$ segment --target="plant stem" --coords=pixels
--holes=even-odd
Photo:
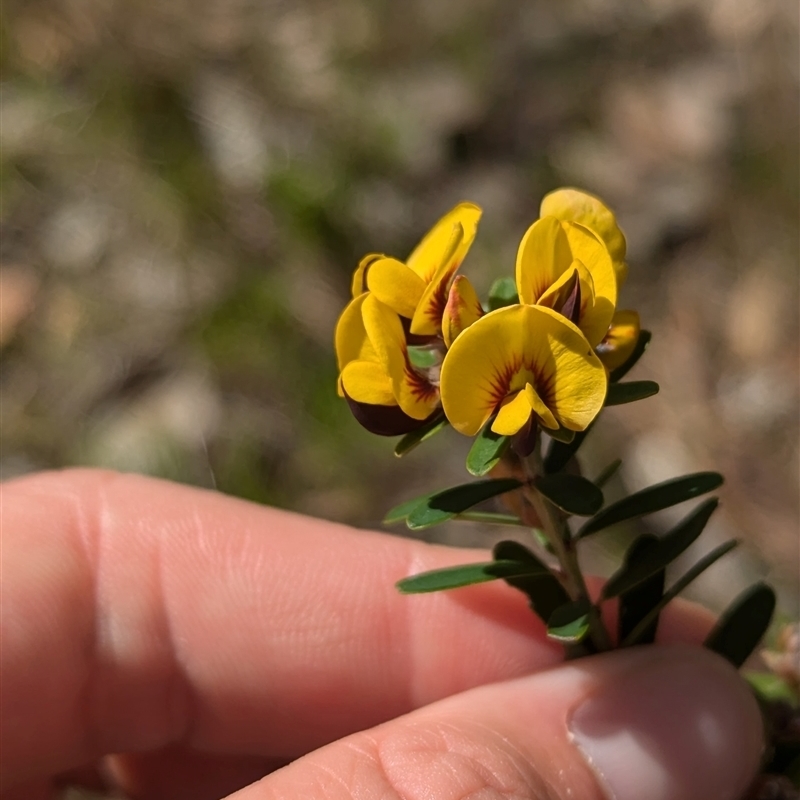
[[[566,516],[537,490],[533,482],[536,476],[544,473],[542,458],[537,445],[537,450],[530,456],[530,460],[520,459],[521,465],[529,480],[523,490],[540,519],[542,527],[562,568],[562,573],[559,577],[565,589],[573,601],[583,601],[587,604],[589,621],[589,635],[597,651],[607,651],[613,647],[610,637],[602,620],[599,607],[592,602],[578,559],[576,544],[568,527]]]

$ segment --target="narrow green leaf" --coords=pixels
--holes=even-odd
[[[585,431],[577,432],[570,443],[565,443],[552,439],[544,460],[544,469],[547,474],[559,472],[567,465],[576,453],[592,427],[591,425]]]
[[[398,581],[396,586],[404,594],[425,593],[453,589],[504,578],[514,578],[532,575],[547,569],[542,565],[536,565],[526,561],[492,560],[494,561],[461,565],[421,573]]]
[[[443,416],[438,416],[431,420],[423,426],[407,434],[401,438],[395,447],[394,453],[397,457],[401,457],[407,454],[413,450],[420,444],[444,429],[449,425],[448,420]]]
[[[475,511],[465,511],[454,517],[455,520],[475,522],[486,524],[491,524],[512,526],[519,527],[528,527],[524,522],[514,515],[493,512]]]
[[[736,668],[741,667],[762,639],[771,621],[776,603],[775,591],[764,582],[759,582],[742,593],[722,615],[704,643],[706,647],[728,659]]]
[[[661,569],[640,583],[619,594],[618,640],[623,641],[656,606],[663,595],[665,583],[665,570]],[[653,549],[658,547],[659,540],[651,534],[644,534],[636,539],[626,553],[624,569],[645,558]],[[657,614],[639,635],[637,644],[647,644],[655,641],[658,625],[658,616]]]
[[[507,539],[496,544],[492,552],[496,559],[518,561],[541,566],[544,570],[538,574],[503,578],[509,585],[525,594],[533,611],[545,624],[555,609],[569,602],[569,597],[563,586],[533,552],[518,542]]]
[[[489,301],[488,306],[490,311],[507,306],[519,303],[519,299],[514,279],[509,277],[503,277],[496,280],[492,285],[489,291]]]
[[[537,477],[534,482],[535,488],[552,503],[567,513],[582,516],[590,516],[598,511],[603,505],[603,492],[589,480],[580,476],[563,473],[557,473]]]
[[[665,607],[697,578],[703,572],[738,545],[738,540],[729,540],[716,548],[703,557],[665,592],[660,600],[653,608],[625,638],[620,646],[625,647],[634,645],[639,643],[639,637],[644,633]]]
[[[602,489],[618,471],[622,464],[622,459],[616,459],[607,466],[593,481],[595,485]]]
[[[495,496],[511,491],[520,487],[522,483],[515,479],[506,478],[495,480],[491,479],[457,486],[432,495],[412,509],[406,518],[407,526],[413,530],[423,529],[446,521],[480,503]]]
[[[550,570],[544,562],[535,553],[520,542],[513,539],[504,539],[496,544],[492,549],[492,555],[496,561],[512,561],[523,564],[528,564],[532,570],[531,574],[538,573],[544,575],[550,575]]]
[[[641,550],[637,555],[630,551],[624,565],[608,580],[602,591],[602,599],[609,599],[630,590],[665,568],[688,548],[700,535],[719,502],[717,498],[711,498],[700,505],[653,545]]]
[[[589,631],[589,604],[584,600],[570,602],[557,608],[551,615],[548,621],[547,636],[551,639],[566,644],[578,644],[585,638]]]
[[[490,429],[495,418],[491,418],[486,424],[476,438],[467,456],[466,465],[468,472],[475,476],[480,477],[488,473],[500,460],[511,442],[511,437],[498,434]]]
[[[637,401],[654,395],[658,393],[660,387],[656,382],[647,380],[641,381],[633,381],[621,383],[610,383],[604,405],[605,407],[625,404]]]
[[[415,508],[428,500],[433,494],[427,494],[404,502],[392,508],[385,516],[382,523],[386,525],[392,524],[406,520],[408,516]]]
[[[712,472],[701,472],[673,479],[648,487],[625,498],[605,508],[588,521],[578,532],[577,537],[581,538],[626,520],[643,516],[672,506],[714,490],[722,484],[724,479],[720,474]]]
[[[641,330],[635,347],[631,355],[624,364],[611,371],[609,380],[613,383],[620,381],[636,364],[649,346],[652,336],[651,332],[647,330]]]
[[[428,346],[420,346],[408,345],[407,350],[409,359],[413,366],[423,369],[431,368],[440,362],[440,355],[439,351]]]

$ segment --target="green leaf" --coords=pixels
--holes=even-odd
[[[612,383],[620,381],[636,364],[649,346],[652,336],[651,332],[647,330],[641,330],[634,350],[625,363],[611,371],[609,378]]]
[[[505,525],[519,527],[528,527],[523,521],[514,515],[493,512],[479,511],[465,511],[454,517],[454,520],[475,522],[487,524]]]
[[[395,447],[394,453],[397,457],[401,457],[409,453],[420,444],[433,436],[448,426],[450,422],[442,415],[434,418],[421,427],[407,434],[401,438]]]
[[[491,311],[507,306],[519,303],[519,299],[514,279],[509,277],[503,277],[496,280],[492,285],[489,291],[489,301],[488,306]]]
[[[623,641],[650,613],[662,598],[665,584],[665,570],[661,569],[636,585],[619,594],[618,640]],[[624,569],[628,569],[638,561],[647,558],[648,554],[658,547],[659,540],[651,534],[644,534],[636,539],[626,553]],[[639,634],[637,644],[647,644],[655,641],[658,625],[658,615],[654,616],[649,625]]]
[[[726,658],[737,668],[742,666],[758,645],[770,624],[776,603],[775,591],[764,582],[759,582],[742,593],[722,615],[704,643],[706,647]]]
[[[547,474],[559,472],[568,464],[575,454],[591,429],[594,422],[587,430],[576,433],[573,439],[570,443],[566,443],[560,442],[554,439],[551,442],[544,460],[544,469]]]
[[[737,540],[729,540],[716,548],[702,558],[668,589],[663,595],[661,599],[653,608],[625,638],[619,646],[624,647],[631,646],[640,643],[640,636],[645,633],[664,607],[676,597],[701,574],[722,557],[739,545]]]
[[[551,639],[566,644],[578,644],[585,638],[589,631],[589,604],[585,599],[568,603],[557,608],[551,615],[548,621],[547,636]]]
[[[713,498],[702,503],[666,534],[657,540],[655,544],[634,555],[632,547],[623,567],[616,572],[603,587],[601,598],[609,599],[629,591],[652,576],[661,571],[686,550],[698,537],[705,527],[711,515],[718,506],[718,498]]]
[[[593,481],[595,485],[602,489],[618,471],[622,464],[622,459],[616,459],[607,466]]]
[[[468,472],[475,476],[480,477],[488,473],[500,460],[511,442],[511,437],[498,434],[490,429],[495,418],[491,418],[486,424],[476,438],[467,456],[466,465]]]
[[[621,383],[610,383],[604,405],[605,407],[625,404],[637,401],[654,395],[658,393],[660,387],[656,382],[647,380],[641,381],[633,381]]]
[[[421,573],[398,581],[396,586],[404,594],[426,593],[454,589],[504,578],[515,578],[533,575],[547,569],[542,565],[533,564],[528,561],[492,560],[494,561],[461,565]]]
[[[407,350],[409,359],[413,366],[423,369],[431,368],[440,362],[440,355],[439,351],[430,347],[425,345],[421,346],[408,345]]]
[[[420,505],[429,499],[433,494],[427,494],[404,502],[392,508],[385,516],[383,520],[383,524],[387,525],[405,521],[411,512]]]
[[[511,540],[506,540],[496,544],[493,550],[493,554],[496,559],[518,561],[541,566],[544,571],[539,574],[511,577],[507,576],[503,579],[512,587],[524,593],[528,598],[530,607],[545,624],[555,609],[569,602],[569,597],[563,586],[534,553],[518,542]]]
[[[557,441],[566,445],[572,443],[576,436],[576,432],[560,426],[558,429],[553,429],[545,428],[544,431],[552,440]]]
[[[408,527],[413,530],[423,529],[443,522],[490,498],[519,488],[523,483],[515,479],[505,478],[495,480],[491,479],[457,486],[432,495],[425,499],[408,513],[406,520]]]
[[[535,488],[552,503],[567,513],[582,516],[590,516],[598,511],[603,505],[603,492],[589,480],[580,476],[563,473],[557,473],[550,475],[538,476],[534,482]]]
[[[712,472],[700,472],[673,479],[648,487],[625,498],[605,508],[585,524],[577,533],[577,537],[581,538],[626,520],[643,516],[672,506],[714,490],[722,484],[724,479],[720,474]]]

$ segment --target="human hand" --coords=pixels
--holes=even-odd
[[[260,798],[531,798],[599,800],[738,800],[756,771],[762,746],[758,707],[735,671],[715,655],[676,642],[698,643],[709,626],[706,614],[684,603],[662,617],[661,647],[637,648],[560,665],[560,649],[549,643],[521,594],[495,583],[449,593],[403,598],[392,585],[403,576],[483,556],[348,528],[153,479],[87,471],[70,471],[18,479],[2,486],[2,694],[0,701],[0,770],[3,798],[47,798],[58,783],[96,772],[135,798],[214,798],[238,789],[241,800]]]

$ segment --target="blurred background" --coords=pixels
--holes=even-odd
[[[390,443],[361,431],[336,393],[332,334],[358,258],[375,249],[403,258],[437,218],[461,199],[484,207],[479,237],[462,269],[482,289],[512,269],[517,245],[546,192],[565,183],[595,191],[615,209],[628,238],[630,277],[620,305],[638,308],[655,341],[633,375],[660,381],[661,395],[625,409],[610,409],[582,451],[590,476],[618,455],[625,461],[614,493],[695,470],[717,469],[727,476],[722,505],[700,550],[736,535],[747,542],[739,556],[715,567],[701,586],[702,599],[719,606],[740,589],[742,576],[765,575],[780,586],[784,608],[795,615],[800,579],[798,269],[798,10],[795,0],[176,0],[5,0],[2,21],[2,267],[0,274],[2,369],[2,477],[78,463],[148,473],[361,526],[376,526],[389,506],[423,490],[464,481],[467,440],[451,431],[399,462]],[[464,523],[424,533],[437,541],[490,544],[495,534]],[[595,545],[598,569],[618,545],[608,537]],[[658,529],[673,519],[667,514],[648,521]]]

